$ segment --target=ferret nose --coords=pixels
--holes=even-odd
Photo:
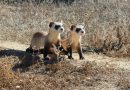
[[[84,33],[84,31],[81,31],[81,33]]]
[[[63,28],[61,28],[61,31],[63,31]]]
[[[62,31],[64,31],[64,28],[59,29]]]

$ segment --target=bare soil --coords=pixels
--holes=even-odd
[[[56,64],[45,65],[40,61],[36,61],[40,59],[36,56],[32,56],[26,53],[25,50],[29,45],[26,45],[15,42],[5,41],[0,41],[0,70],[0,88],[3,90],[24,90],[22,89],[29,90],[50,90],[54,89],[59,90],[129,90],[130,88],[130,59],[128,58],[116,58],[110,57],[100,54],[90,53],[84,54],[85,56],[85,60],[79,60],[78,58],[78,54],[74,52],[74,60],[71,60],[67,59]],[[17,64],[22,63],[22,65],[17,66],[19,65]]]

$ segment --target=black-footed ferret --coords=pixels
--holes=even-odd
[[[85,33],[85,31],[84,26],[80,25],[72,25],[69,32],[68,31],[68,35],[67,39],[63,40],[61,40],[61,44],[63,44],[61,46],[63,47],[65,54],[67,54],[69,59],[73,59],[72,54],[72,52],[76,52],[74,51],[78,52],[79,56],[79,59],[84,59],[84,58],[81,45],[81,38]]]
[[[60,42],[61,38],[60,35],[63,31],[64,33],[64,30],[63,23],[59,22],[50,22],[49,27],[50,27],[48,35],[45,37],[45,41],[44,50],[44,56],[45,58],[48,54],[49,53],[51,52],[50,48],[53,47],[53,43],[57,48],[60,47],[61,43]]]

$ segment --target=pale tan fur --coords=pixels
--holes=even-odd
[[[77,51],[77,49],[79,46],[81,42],[81,36],[79,36],[76,32],[70,31],[70,37],[68,38],[70,38],[72,42],[72,46],[71,46],[73,51]]]
[[[85,31],[84,26],[80,25],[72,25],[69,32],[68,32],[67,36],[68,40],[67,38],[65,42],[69,42],[70,43],[66,45],[66,48],[63,42],[62,45],[63,49],[64,47],[63,51],[67,56],[68,54],[68,56],[69,59],[73,59],[72,52],[78,52],[80,61],[82,59],[83,61],[84,58],[81,45],[81,35],[82,37],[85,33]]]
[[[49,30],[49,32],[47,36],[45,38],[45,44],[47,42],[51,44],[56,44],[58,40],[62,39],[60,38],[60,34],[58,32],[51,30]]]
[[[65,51],[66,50],[67,52],[67,48],[72,44],[72,38],[71,40],[68,36],[67,38],[65,38],[61,40],[60,39],[61,44]]]
[[[42,48],[44,48],[44,42],[46,35],[47,37],[47,32],[38,32],[34,33],[34,34],[31,40],[31,43],[30,47],[34,50],[38,50]]]
[[[52,46],[50,49],[50,50],[53,54],[58,56],[60,52],[53,43]]]
[[[45,44],[44,48],[47,48],[49,52],[55,53],[53,52],[55,51],[51,50],[51,48],[53,44],[56,46],[59,44],[60,46],[60,42],[59,42],[61,38],[60,37],[60,33],[57,32],[52,30],[49,30],[49,32],[47,36],[45,38]]]
[[[73,51],[76,51],[77,53],[77,48],[78,48],[81,42],[81,36],[77,35],[77,33],[72,31],[69,31],[67,34],[67,38],[62,40],[61,39],[61,44],[64,49],[67,50],[67,48],[71,46]]]

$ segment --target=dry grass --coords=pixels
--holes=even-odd
[[[85,24],[86,29],[87,33],[86,34],[83,38],[83,44],[86,46],[99,53],[102,52],[110,56],[129,56],[130,54],[130,33],[129,28],[130,24],[129,20],[130,20],[129,13],[130,7],[129,9],[130,2],[128,1],[120,1],[116,2],[116,0],[106,1],[99,1],[95,2],[87,0],[85,4],[75,4],[70,6],[62,5],[58,7],[54,5],[46,4],[35,6],[32,4],[23,4],[18,6],[16,5],[12,5],[0,4],[0,17],[1,21],[0,22],[0,27],[1,31],[0,39],[4,40],[8,40],[20,42],[25,44],[29,44],[30,43],[30,39],[34,32],[41,31],[48,31],[48,25],[50,21],[64,21],[65,29],[67,31],[68,31],[71,25],[74,24],[78,23]]]
[[[109,56],[118,57],[130,57],[130,12],[129,14],[130,8],[130,0],[96,0],[99,2],[93,2],[94,0],[86,0],[86,4],[75,4],[70,6],[62,5],[58,7],[54,5],[46,4],[35,6],[32,4],[14,5],[0,4],[0,40],[4,41],[5,40],[14,41],[19,42],[25,44],[29,44],[32,36],[34,32],[41,31],[48,31],[48,25],[50,21],[59,21],[64,20],[65,30],[69,30],[70,26],[77,23],[85,24],[86,30],[86,34],[83,38],[83,45],[88,47],[98,53],[103,53]],[[59,90],[114,90],[130,90],[130,74],[129,70],[118,68],[113,67],[115,66],[101,65],[97,65],[97,63],[93,61],[88,61],[83,63],[80,67],[73,65],[73,61],[66,60],[54,65],[45,65],[41,62],[37,62],[33,63],[31,62],[35,59],[36,60],[40,58],[33,58],[27,55],[23,52],[12,50],[9,52],[8,51],[0,53],[0,90],[21,90],[25,89],[26,90],[40,90],[38,89],[46,90],[50,90],[54,89]],[[20,67],[15,73],[12,69],[15,64],[22,60],[23,65],[27,64],[28,67]],[[17,54],[12,54],[12,51]],[[96,56],[95,55],[96,58],[101,59]]]
[[[13,90],[18,89],[23,90],[21,89],[30,90],[35,90],[40,89],[44,90],[45,89],[50,90],[54,89],[63,90],[70,90],[75,89],[82,90],[91,90],[89,89],[96,90],[102,90],[100,89],[108,90],[112,89],[117,90],[122,90],[122,89],[126,90],[130,88],[129,77],[130,72],[122,71],[124,70],[117,69],[110,67],[106,67],[106,65],[102,66],[98,66],[95,62],[91,62],[89,61],[81,65],[83,66],[79,67],[75,66],[70,62],[72,61],[63,61],[57,64],[52,65],[48,65],[46,66],[40,62],[29,67],[28,66],[28,71],[24,72],[20,72],[18,71],[16,72],[12,71],[12,68],[16,61],[18,61],[18,58],[13,56],[11,56],[9,57],[1,58],[0,61],[0,67],[1,65],[0,72],[0,87],[2,90],[6,90],[8,89]]]
[[[113,64],[110,64],[109,58],[111,61],[112,59],[112,58],[107,57],[108,60],[105,59],[105,56],[103,57],[98,56],[93,54],[92,57],[86,58],[87,60],[83,61],[75,60],[68,60],[62,61],[56,64],[46,65],[43,64],[43,62],[35,61],[40,58],[38,58],[30,55],[28,55],[22,51],[17,56],[18,51],[13,50],[13,55],[11,50],[10,52],[8,50],[0,52],[1,57],[0,60],[0,67],[1,65],[0,72],[0,89],[5,90],[18,90],[16,89],[24,90],[22,89],[29,90],[33,90],[42,89],[42,90],[46,89],[50,90],[54,89],[63,90],[71,90],[75,89],[82,90],[91,90],[89,89],[96,90],[102,90],[100,89],[109,90],[113,89],[116,90],[126,90],[130,88],[130,82],[129,84],[130,79],[129,75],[130,75],[129,69],[121,69],[120,67],[116,68],[115,66],[117,65]],[[121,61],[121,59],[117,58],[117,60],[113,60],[114,61]],[[99,64],[97,61],[98,59],[102,59]],[[18,63],[23,64],[18,67],[17,68]],[[105,64],[101,63],[102,61],[106,62]],[[6,50],[2,48],[1,48],[1,50]],[[95,59],[95,61],[92,60]],[[124,59],[123,62],[125,62]]]

